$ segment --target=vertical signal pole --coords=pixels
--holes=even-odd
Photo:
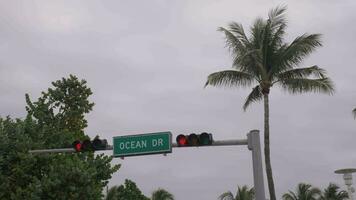
[[[256,195],[256,200],[265,200],[264,182],[263,175],[262,160],[260,143],[259,130],[252,130],[247,134],[248,140],[248,149],[252,151],[253,171],[254,183],[254,187]]]

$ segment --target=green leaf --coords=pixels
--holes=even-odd
[[[310,76],[313,76],[317,78],[325,78],[326,76],[326,72],[324,69],[317,67],[319,66],[313,65],[315,66],[304,68],[298,68],[285,71],[279,74],[278,75],[278,80],[282,80],[281,81],[290,79],[301,78],[306,78]]]
[[[237,86],[248,86],[252,84],[255,80],[251,74],[235,70],[226,70],[224,71],[216,72],[209,75],[206,83],[205,86],[209,85],[216,86],[224,86],[228,87]]]
[[[334,87],[332,81],[328,78],[312,79],[300,78],[296,78],[294,79],[289,79],[281,81],[281,86],[286,90],[291,93],[296,93],[315,92],[319,92],[329,94],[333,94],[334,90]]]
[[[262,100],[263,96],[262,91],[259,85],[258,85],[254,87],[251,92],[246,99],[244,104],[243,107],[244,111],[246,111],[248,107],[251,103],[256,102]]]

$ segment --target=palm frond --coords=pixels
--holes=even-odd
[[[287,26],[286,22],[285,24],[280,24],[278,28],[277,27],[273,34],[270,46],[273,48],[271,48],[273,52],[274,54],[282,45],[283,41],[283,37],[285,34],[285,30]]]
[[[238,187],[238,190],[236,195],[235,200],[253,200],[255,196],[255,193],[254,188],[249,189],[248,186],[244,185],[243,187]]]
[[[326,189],[324,189],[321,200],[344,200],[348,199],[348,194],[347,192],[343,190],[338,190],[341,188],[337,185],[332,183],[330,183]]]
[[[261,50],[262,48],[262,61],[264,68],[268,71],[271,69],[269,68],[273,66],[269,64],[270,59],[273,52],[271,45],[273,30],[271,27],[271,21],[268,20],[263,30],[262,45]]]
[[[276,19],[283,18],[284,20],[285,16],[284,15],[287,9],[287,6],[283,5],[279,5],[281,6],[278,6],[270,10],[268,14],[269,19]]]
[[[257,49],[261,49],[262,47],[264,33],[264,29],[266,25],[266,21],[261,18],[257,18],[254,22],[254,23],[251,28],[251,37],[249,40],[253,47],[253,48]]]
[[[307,191],[306,192],[306,199],[311,200],[318,200],[320,199],[321,193],[320,189],[313,187],[311,188]]]
[[[326,76],[326,72],[324,69],[320,68],[316,65],[313,66],[305,68],[297,68],[285,71],[277,75],[278,80],[284,80],[298,78],[306,78],[312,75],[317,78],[325,78]]]
[[[297,187],[296,193],[290,191],[282,196],[283,200],[319,200],[321,196],[321,191],[317,188],[311,186],[310,184],[300,183]]]
[[[250,86],[255,80],[253,76],[251,74],[235,70],[226,70],[224,71],[216,72],[209,75],[206,82],[205,87],[208,85],[217,86],[224,86],[228,87],[237,86]]]
[[[297,65],[307,56],[311,53],[318,47],[322,46],[321,39],[321,34],[302,34],[304,35],[298,37],[289,45],[284,48],[281,48],[279,53],[277,54],[281,57],[280,58],[277,63],[278,66],[280,66],[280,71],[290,68]]]
[[[263,66],[262,61],[262,53],[261,49],[250,49],[252,50],[247,50],[244,54],[240,55],[236,55],[233,61],[233,67],[238,70],[249,73],[255,76],[257,80],[261,80],[261,76],[262,77],[267,74]]]
[[[229,191],[227,192],[226,192],[222,194],[217,198],[220,200],[234,200],[233,194]]]
[[[344,191],[339,191],[336,197],[336,199],[341,200],[345,200],[349,199],[349,197],[348,192],[343,190]]]
[[[263,48],[262,46],[263,52],[263,54],[264,66],[269,73],[267,74],[271,75],[272,68],[275,66],[275,61],[279,59],[275,56],[278,51],[283,44],[283,38],[285,34],[285,30],[287,26],[287,21],[285,15],[286,7],[284,6],[280,6],[270,10],[269,15],[264,31]]]
[[[238,55],[245,51],[245,49],[244,51],[245,46],[240,40],[237,36],[236,36],[229,30],[223,27],[219,27],[218,30],[219,31],[223,32],[225,35],[226,42],[225,40],[226,45],[229,49],[234,55],[236,54]]]
[[[256,63],[256,60],[259,59],[257,55],[259,54],[261,50],[259,49],[253,49],[249,50],[247,48],[246,51],[243,55],[236,56],[233,61],[233,66],[239,67],[241,66],[245,66],[252,62]],[[261,61],[260,59],[259,61]]]
[[[266,23],[263,30],[263,40],[262,44],[263,60],[263,65],[265,69],[269,72],[274,65],[275,60],[275,53],[279,48],[282,44],[286,26],[286,19],[284,14],[286,9],[286,7],[275,7],[277,8],[271,10],[269,13],[269,18]]]
[[[285,193],[282,197],[283,200],[298,200],[298,197],[297,196],[294,192],[290,191],[288,192],[290,193]]]
[[[271,26],[273,29],[282,25],[284,25],[286,24],[286,20],[285,13],[287,9],[287,6],[278,6],[275,8],[270,10],[268,16],[269,18],[267,19],[271,22]]]
[[[249,41],[245,33],[243,26],[240,24],[235,22],[231,22],[229,25],[229,30],[230,28],[231,32],[235,33],[235,35],[241,42],[242,43],[246,46],[249,45]]]
[[[328,78],[313,79],[301,78],[293,78],[289,79],[283,80],[280,83],[283,89],[287,90],[289,92],[294,94],[295,93],[316,92],[325,93],[329,94],[333,94],[334,91],[334,87],[332,81]]]
[[[226,40],[226,47],[228,47],[233,57],[233,68],[237,69],[237,70],[245,72],[252,73],[256,75],[260,74],[262,66],[259,64],[262,59],[259,53],[260,53],[258,49],[254,49],[252,45],[247,37],[244,32],[242,25],[235,22],[229,23],[229,29],[224,28],[222,27],[218,28],[219,31],[224,32]]]
[[[246,99],[244,104],[243,107],[244,111],[246,111],[249,105],[260,100],[262,100],[263,95],[261,89],[259,85],[258,85],[254,87],[251,92]]]

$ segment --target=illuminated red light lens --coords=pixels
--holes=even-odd
[[[186,146],[188,143],[188,141],[185,135],[178,135],[176,139],[178,146]]]
[[[81,149],[81,145],[82,147],[81,143],[79,143],[75,145],[75,150],[79,152]]]
[[[75,150],[75,151],[80,152],[82,149],[82,143],[78,140],[74,142],[73,143],[72,145]]]

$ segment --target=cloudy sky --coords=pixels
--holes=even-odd
[[[244,139],[249,129],[263,129],[263,108],[261,103],[253,104],[247,112],[243,112],[241,104],[250,90],[238,88],[231,89],[203,88],[208,73],[231,68],[231,59],[225,46],[223,34],[216,31],[217,27],[226,25],[232,21],[240,22],[247,28],[257,16],[266,17],[269,9],[281,4],[288,6],[288,41],[304,33],[322,33],[324,46],[305,60],[303,66],[318,65],[326,69],[336,86],[336,93],[332,96],[317,94],[289,95],[278,88],[272,88],[270,100],[272,161],[276,188],[278,196],[295,187],[301,181],[324,187],[331,181],[343,185],[342,177],[332,173],[337,168],[356,167],[356,123],[350,111],[356,106],[356,39],[356,12],[356,0],[307,0],[291,1],[269,0],[209,0],[91,1],[85,0],[79,1],[38,1],[0,0],[0,112],[0,116],[25,117],[25,93],[29,93],[33,99],[37,98],[42,90],[46,90],[53,81],[72,74],[87,80],[94,93],[91,100],[97,104],[88,116],[89,126],[86,131],[91,137],[97,134],[108,139],[114,136],[162,131],[170,131],[175,135],[207,131],[213,133],[215,139]],[[127,178],[135,181],[145,194],[149,195],[155,188],[162,187],[173,193],[178,200],[189,199],[214,200],[222,193],[229,190],[235,192],[237,185],[253,185],[251,155],[245,146],[211,148],[173,149],[173,153],[166,156],[158,155],[114,159],[114,163],[122,164],[121,169],[113,175],[110,185],[121,184]]]

